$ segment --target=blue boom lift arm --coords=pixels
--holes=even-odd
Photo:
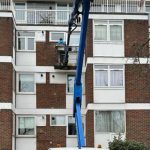
[[[78,140],[78,147],[81,148],[86,146],[85,142],[84,133],[82,122],[81,108],[82,100],[82,82],[81,84],[82,69],[84,56],[84,52],[86,40],[86,36],[88,23],[89,12],[90,8],[90,4],[91,0],[74,0],[73,9],[70,19],[68,23],[69,27],[68,28],[68,34],[67,45],[65,51],[65,57],[64,64],[66,65],[68,62],[68,49],[67,47],[69,46],[70,36],[71,34],[75,29],[77,27],[76,22],[78,19],[78,15],[81,14],[82,14],[82,20],[81,27],[80,40],[78,53],[77,66],[75,79],[74,88],[74,99],[73,114],[74,118],[75,116],[77,130]],[[79,12],[79,8],[82,4],[82,12]]]

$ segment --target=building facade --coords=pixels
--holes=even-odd
[[[72,6],[72,0],[66,0],[65,1],[57,0],[0,0],[0,150],[47,150],[51,147],[77,147],[77,138],[74,118],[72,117],[73,109],[73,97],[75,70],[78,51],[80,32],[80,22],[71,37],[68,66],[67,68],[60,68],[64,53],[64,47],[58,44],[60,37],[66,43],[68,27],[67,24]],[[150,77],[149,44],[149,24],[150,0],[95,0],[91,5],[88,27],[84,62],[82,79],[83,85],[83,96],[82,113],[83,125],[85,133],[86,145],[89,147],[97,147],[100,145],[104,148],[108,148],[108,142],[113,140],[114,137],[120,136],[124,139],[134,140],[145,143],[150,148]]]

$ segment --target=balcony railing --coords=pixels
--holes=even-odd
[[[22,24],[45,24],[43,25],[50,24],[54,24],[58,25],[67,24],[69,18],[69,14],[70,12],[66,10],[32,10],[28,9],[28,10],[17,9],[16,11],[15,9],[15,14],[16,22]]]
[[[92,2],[91,5],[91,12],[102,12],[111,13],[115,12],[116,13],[141,13],[145,12],[145,0],[94,0],[93,4]]]
[[[13,9],[12,8],[12,1],[10,0],[0,0],[0,11],[5,11]]]

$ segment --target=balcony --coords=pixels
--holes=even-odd
[[[7,11],[12,10],[12,1],[10,0],[0,0],[0,11]]]
[[[141,0],[94,0],[93,4],[92,2],[91,5],[91,12],[97,12],[114,13],[145,13],[146,11],[146,5],[148,2],[149,1]]]
[[[43,25],[67,25],[69,17],[69,13],[71,13],[67,10],[39,10],[27,9],[29,10],[16,9],[15,12],[16,23],[19,24],[26,24]]]

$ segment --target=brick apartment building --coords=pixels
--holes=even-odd
[[[72,147],[77,146],[77,139],[75,125],[75,121],[72,116],[73,108],[73,86],[80,31],[80,24],[71,36],[68,69],[60,69],[59,65],[63,55],[63,47],[57,44],[59,38],[67,39],[67,23],[72,5],[71,0],[0,0],[0,150],[47,150],[51,147]],[[149,24],[150,0],[95,0],[91,5],[89,20],[83,72],[83,103],[82,107],[83,123],[86,141],[88,147],[96,147],[101,144],[103,148],[108,148],[108,142],[113,140],[114,136],[121,134],[122,138],[144,142],[150,148],[150,79],[149,52]]]

